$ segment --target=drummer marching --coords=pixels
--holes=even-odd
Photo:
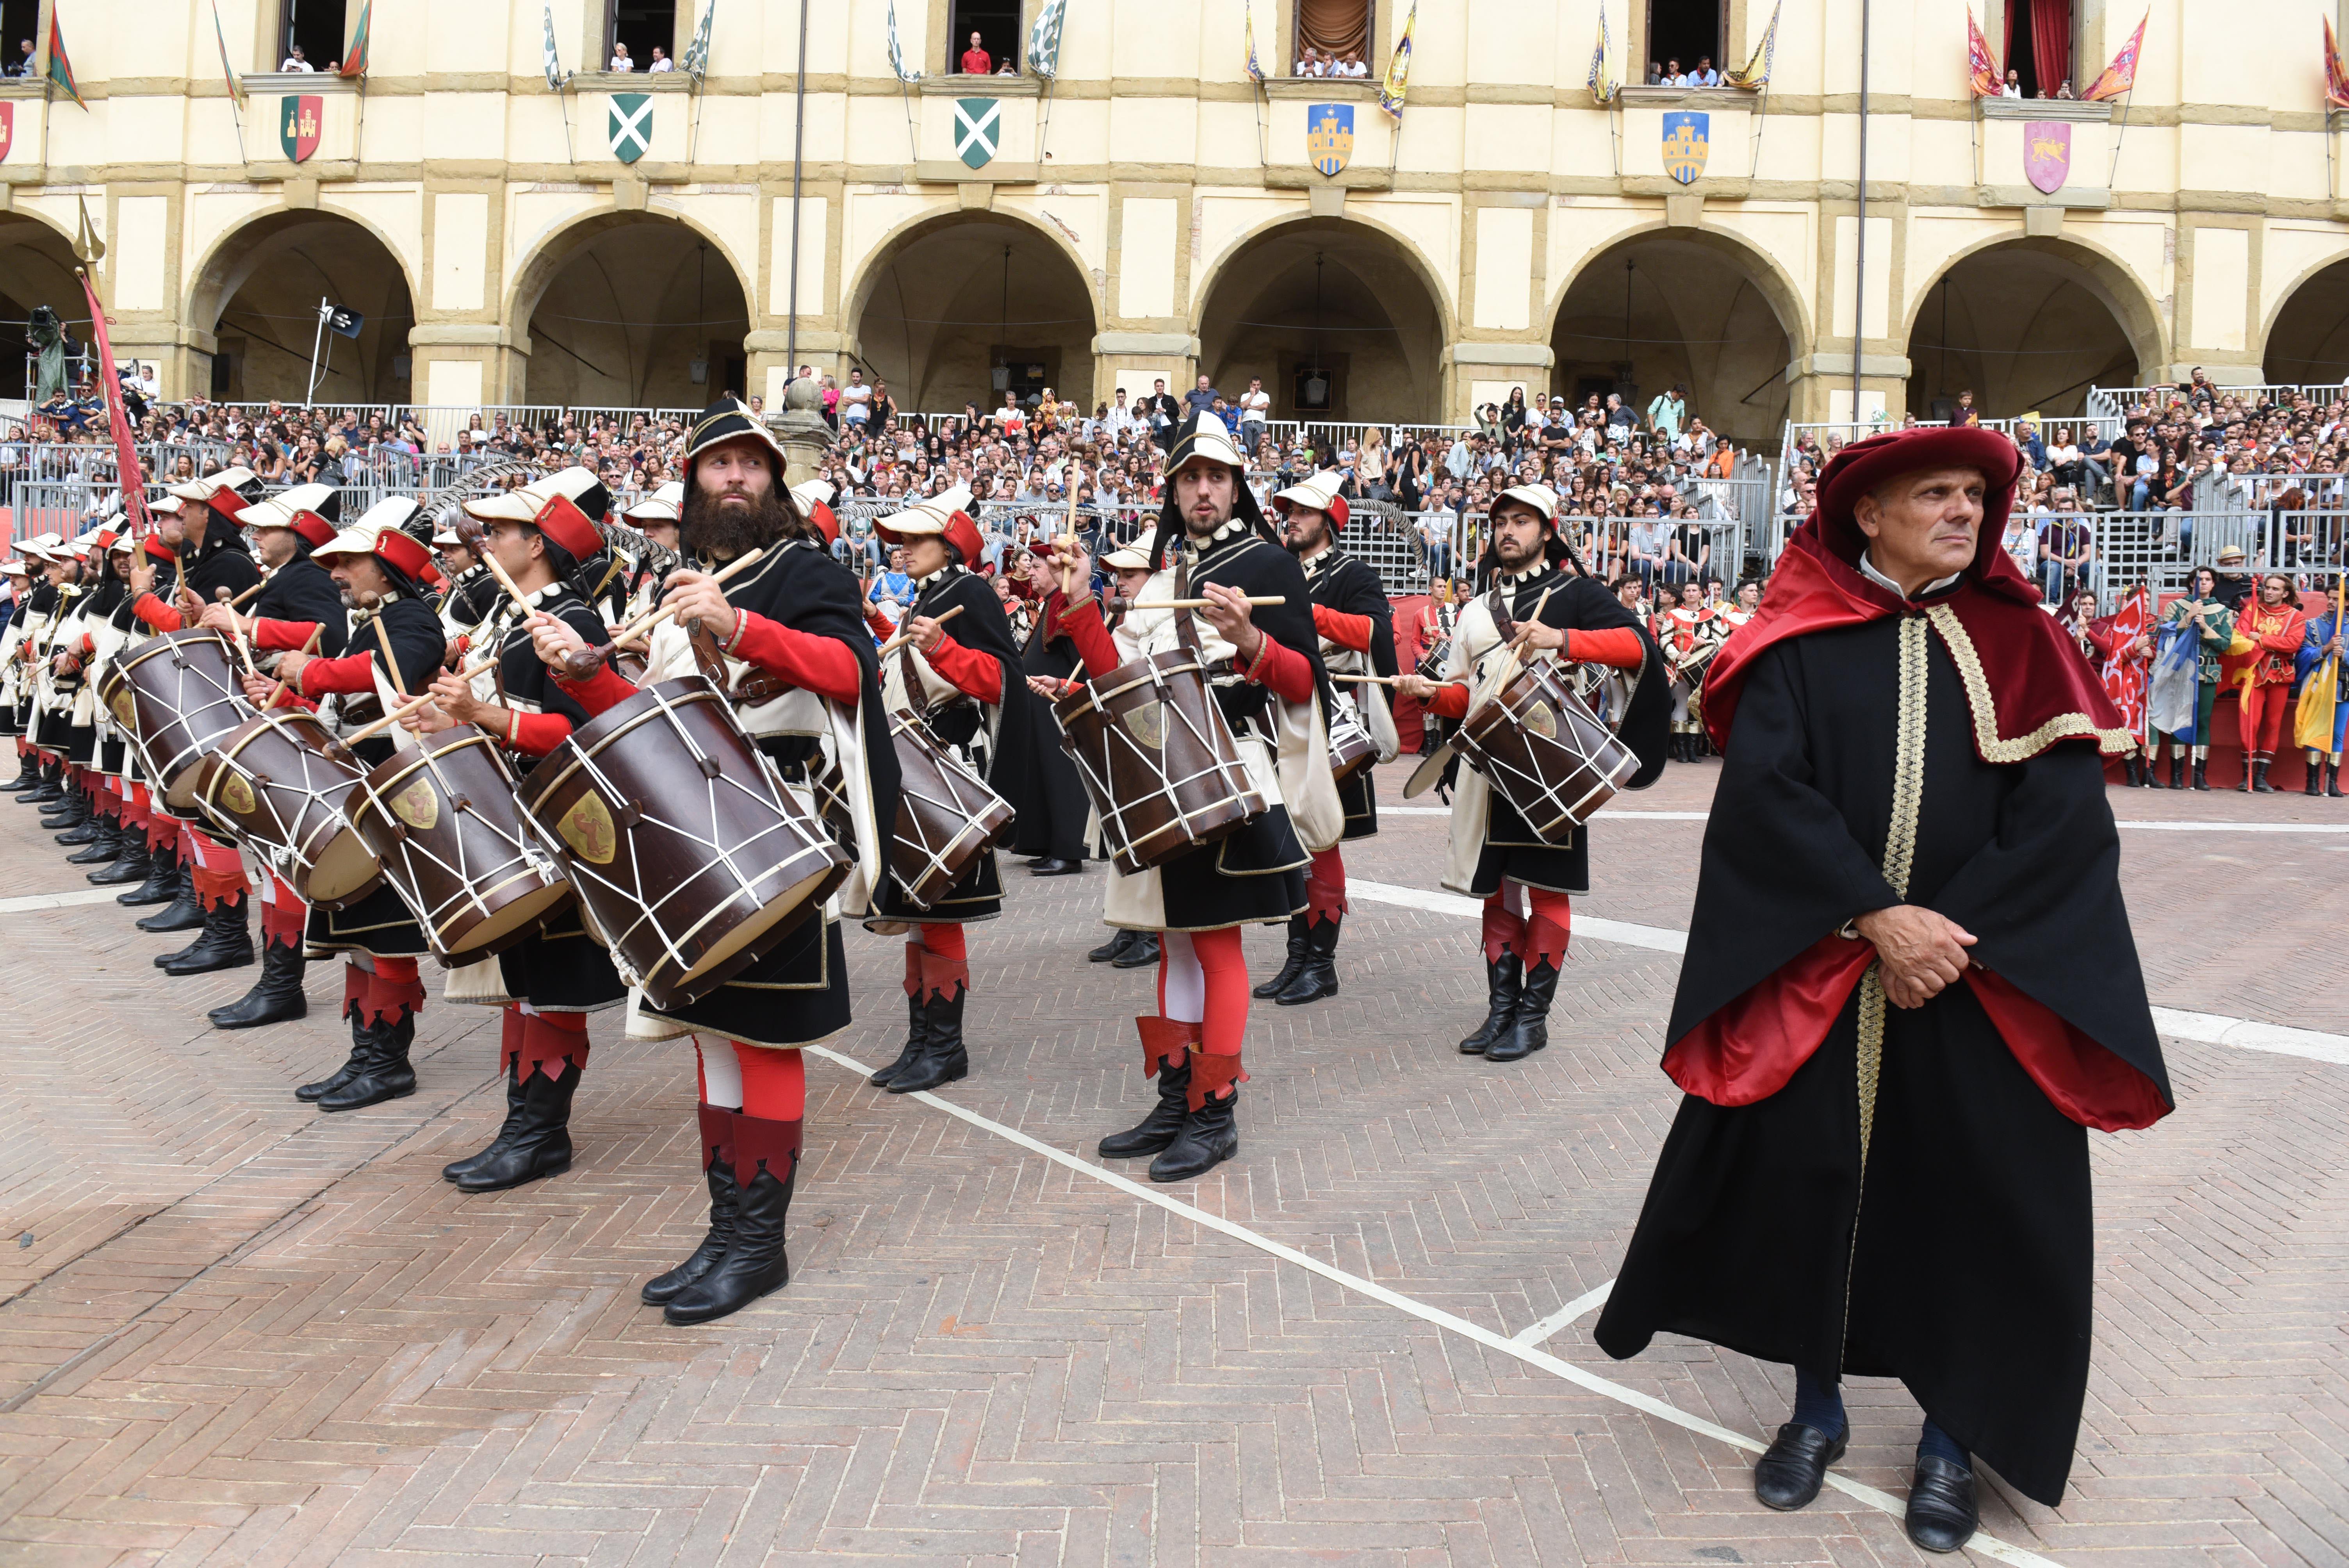
[[[1697,762],[1703,741],[1702,717],[1695,702],[1702,686],[1703,672],[1723,637],[1713,609],[1705,604],[1702,584],[1692,579],[1680,584],[1677,601],[1656,616],[1651,634],[1664,655],[1671,677],[1671,755],[1674,761]]]

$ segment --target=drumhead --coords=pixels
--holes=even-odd
[[[752,916],[738,924],[715,944],[698,963],[669,984],[673,990],[689,989],[695,981],[713,972],[781,926],[786,928],[811,912],[806,907],[823,884],[839,880],[834,868],[829,865],[793,884]]]
[[[454,966],[492,955],[529,935],[574,892],[568,882],[557,882],[513,901],[463,933],[467,946],[460,952],[452,952],[444,962]]]
[[[380,879],[379,859],[355,832],[347,828],[334,838],[314,861],[306,884],[307,901],[328,905],[349,902]]]

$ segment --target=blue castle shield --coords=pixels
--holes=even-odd
[[[1323,104],[1308,106],[1308,156],[1314,168],[1326,177],[1334,177],[1349,163],[1354,144],[1354,109],[1351,104]]]
[[[1709,113],[1699,111],[1671,111],[1661,116],[1661,150],[1664,170],[1671,178],[1683,185],[1692,184],[1704,170],[1709,149]]]

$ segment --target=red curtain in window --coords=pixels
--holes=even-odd
[[[1309,48],[1343,58],[1358,57],[1367,61],[1371,44],[1371,0],[1298,0],[1298,45],[1300,51]]]
[[[2069,0],[2033,0],[2031,15],[2033,48],[2039,96],[2052,98],[2072,73],[2072,6]]]

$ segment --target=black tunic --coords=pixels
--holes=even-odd
[[[1738,1108],[1683,1099],[1596,1337],[1615,1357],[1636,1355],[1657,1331],[1691,1335],[1754,1357],[1821,1371],[1899,1377],[1951,1435],[2034,1500],[2060,1503],[2072,1456],[2090,1351],[2093,1222],[2085,1137],[2025,1070],[1965,980],[1916,1009],[1881,1008],[1879,1080],[1863,1161],[1859,1075],[1870,981],[1862,981],[1814,1054],[1775,1091]],[[2169,1096],[2117,882],[2118,846],[2095,748],[2062,743],[2021,764],[1981,762],[1961,678],[1939,637],[1926,637],[1925,722],[1905,894],[1888,877],[1886,846],[1896,831],[1902,617],[1784,641],[1756,659],[1740,699],[1705,841],[1697,900],[1670,1035],[1674,1043],[1859,913],[1903,902],[1934,908],[1979,937],[1975,962],[2109,1049]]]
[[[663,1011],[647,1000],[640,1010],[647,1019],[672,1021],[695,1031],[755,1045],[789,1047],[820,1040],[847,1026],[852,1019],[844,953],[838,922],[820,914],[803,921],[783,941],[732,980],[698,1000]],[[880,695],[876,648],[863,616],[858,580],[818,545],[801,539],[776,550],[723,586],[728,601],[801,633],[839,639],[856,655],[862,674],[862,721],[865,769],[884,851],[897,808],[899,776]],[[802,779],[820,752],[812,737],[761,737],[760,748],[776,760],[787,779]],[[886,867],[870,868],[876,884],[886,882]]]
[[[359,952],[378,957],[421,957],[430,951],[422,929],[388,880],[366,897],[337,912],[311,907],[305,932],[308,955],[316,957],[336,952]],[[368,652],[385,677],[412,695],[419,695],[438,667],[445,644],[438,617],[424,601],[401,594],[383,604],[372,621],[382,624],[385,638],[378,638],[370,622],[350,631],[347,653]],[[379,735],[355,748],[363,766],[372,769],[389,759],[398,743]],[[397,661],[397,668],[386,660],[385,639]],[[327,624],[341,618],[339,608]]]
[[[1369,617],[1373,624],[1369,656],[1372,673],[1389,677],[1399,673],[1392,628],[1392,609],[1376,569],[1334,547],[1304,564],[1304,571],[1314,603],[1340,613]],[[1378,830],[1373,769],[1365,765],[1338,788],[1346,820],[1341,837],[1349,841],[1374,836]],[[1360,711],[1374,699],[1371,686],[1352,683],[1345,687]]]
[[[316,624],[321,628],[316,654],[330,659],[345,655],[349,623],[339,589],[325,568],[316,562],[305,551],[274,572],[249,606],[255,618]],[[413,683],[418,677],[410,671],[403,669]]]
[[[242,533],[232,523],[213,517],[201,543],[184,552],[181,562],[186,587],[202,604],[216,602],[219,588],[227,587],[233,599],[262,581],[262,573]],[[154,589],[161,595],[170,595],[176,577],[168,565],[158,573]]]
[[[1002,783],[996,786],[1019,810],[1010,850],[1016,855],[1080,861],[1087,856],[1084,830],[1092,810],[1076,764],[1061,747],[1059,725],[1040,696],[1035,718],[1030,727],[1026,757],[1004,758],[1024,799],[1015,799]],[[1021,653],[1019,674],[1059,680],[1082,677],[1083,671],[1073,643],[1050,622],[1051,599],[1034,605],[1035,621]]]
[[[1661,726],[1669,721],[1661,656],[1647,628],[1596,580],[1552,563],[1541,572],[1498,586],[1512,622],[1529,621],[1539,604],[1541,624],[1574,630],[1630,629],[1639,634],[1644,656],[1619,738],[1642,758],[1662,758],[1665,748]],[[1540,842],[1499,790],[1493,790],[1482,851],[1470,886],[1475,896],[1485,898],[1499,891],[1504,879],[1551,892],[1583,893],[1588,891],[1589,828],[1573,832],[1569,844],[1558,848]],[[1652,779],[1654,769],[1645,767],[1630,787],[1637,788]]]

